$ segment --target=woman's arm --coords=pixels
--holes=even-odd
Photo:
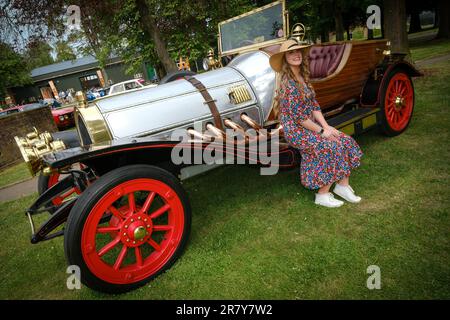
[[[324,129],[325,130],[327,129],[332,132],[332,135],[338,137],[340,132],[336,129],[328,124],[323,116],[321,110],[315,110],[313,111],[312,112],[314,117],[320,124]]]
[[[324,128],[329,126],[322,114],[321,110],[313,110],[312,112],[314,117],[320,124]]]
[[[321,131],[322,127],[313,121],[309,119],[302,121],[300,124],[305,128],[318,133]]]
[[[332,129],[336,130],[335,129],[327,125],[322,127],[313,121],[309,119],[306,120],[301,122],[301,125],[305,128],[318,133],[320,132],[323,127],[324,131],[321,135],[331,141],[338,141],[338,140],[334,134]],[[326,124],[325,118],[324,120],[322,115],[322,118],[325,122]]]

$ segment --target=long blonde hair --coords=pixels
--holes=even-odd
[[[293,80],[297,85],[301,85],[300,84],[286,60],[285,55],[282,60],[282,65],[281,72],[277,73],[276,80],[276,88],[274,100],[273,110],[275,118],[279,120],[279,108],[280,92],[285,83],[283,83],[287,80]],[[309,49],[305,49],[301,51],[302,57],[302,62],[300,66],[300,74],[303,78],[306,85],[314,92],[312,86],[310,82],[309,57]]]

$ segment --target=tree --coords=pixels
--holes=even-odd
[[[30,70],[39,67],[48,65],[54,63],[54,60],[51,54],[52,48],[48,43],[43,41],[39,39],[32,39],[28,44],[24,55]]]
[[[69,42],[67,41],[60,40],[55,44],[56,54],[57,56],[55,61],[58,62],[71,60],[75,60],[76,56]]]
[[[150,6],[149,1],[143,0],[136,0],[136,8],[139,15],[139,22],[142,29],[149,35],[153,42],[155,50],[167,74],[168,73],[173,72],[177,70],[175,62],[171,59],[167,49],[167,45],[162,36],[160,28],[162,28],[157,23],[155,15],[158,7],[156,5]]]
[[[334,11],[333,9],[334,15],[335,25],[336,37],[336,41],[343,41],[344,39],[344,28],[342,11],[342,7],[338,0],[334,0],[333,2],[334,6]]]
[[[442,38],[449,39],[450,37],[450,21],[449,23],[450,15],[450,4],[448,0],[438,0],[437,13],[438,11],[439,19],[439,30],[437,36],[437,38]]]
[[[383,12],[384,20],[383,22],[384,36],[391,41],[391,51],[394,53],[401,53],[408,54],[410,53],[409,49],[406,20],[406,9],[405,0],[383,0]]]
[[[31,83],[31,79],[29,73],[29,69],[28,69],[23,57],[14,51],[11,46],[4,43],[0,42],[0,97],[3,98],[6,93],[6,89],[11,87],[20,86]]]
[[[148,62],[154,66],[160,78],[168,72],[176,70],[175,61],[181,56],[194,60],[205,56],[207,51],[211,46],[217,50],[217,25],[221,21],[247,11],[252,8],[248,0],[227,0],[194,1],[188,4],[181,0],[166,1],[156,0],[139,1],[135,0],[125,0],[119,13],[115,16],[110,28],[115,30],[110,38],[114,50],[123,57],[126,63],[130,66],[129,71],[135,70],[141,67],[143,62]]]
[[[436,9],[436,0],[408,0],[406,3],[406,14],[410,16],[410,22],[409,33],[413,33],[421,31],[422,29],[420,18],[420,14],[422,11],[429,10],[431,11]]]
[[[63,0],[36,0],[32,1],[26,0],[0,0],[0,41],[9,44],[15,49],[20,50],[24,50],[30,40],[49,38],[60,32],[64,26],[61,22],[61,18],[64,13]]]

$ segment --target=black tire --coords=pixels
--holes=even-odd
[[[49,185],[51,176],[47,175],[41,175],[43,174],[39,175],[37,185],[38,193],[39,197],[41,195],[51,187]],[[51,215],[52,214],[56,211],[57,208],[49,208],[48,211]]]
[[[399,69],[393,69],[388,75],[382,89],[381,96],[380,106],[381,112],[381,121],[380,126],[383,133],[387,136],[391,137],[396,136],[404,132],[408,127],[410,123],[412,116],[414,108],[415,99],[414,92],[414,87],[411,78],[405,70]],[[410,112],[408,111],[409,116],[402,121],[402,125],[397,128],[394,125],[393,120],[389,121],[387,114],[388,112],[388,106],[386,103],[386,96],[388,95],[389,85],[399,77],[403,83],[410,91],[411,96],[406,103],[410,103]]]
[[[179,70],[181,71],[176,71],[168,74],[164,77],[163,77],[159,83],[159,84],[163,84],[177,80],[184,77],[185,76],[191,76],[196,75],[196,73],[192,71],[186,70]]]
[[[48,186],[49,184],[50,176],[42,175],[43,174],[39,175],[37,184],[38,194],[41,195],[49,188]]]
[[[92,289],[103,292],[110,293],[120,293],[129,291],[137,288],[145,284],[171,267],[184,251],[188,240],[191,226],[191,210],[188,198],[186,193],[179,182],[172,174],[158,167],[146,165],[128,165],[114,170],[102,176],[89,186],[82,194],[72,209],[66,224],[64,243],[66,257],[69,265],[76,265],[80,267],[82,283]],[[170,187],[176,194],[182,205],[184,218],[184,223],[181,238],[172,254],[164,265],[154,273],[144,279],[132,283],[122,284],[111,283],[99,278],[90,270],[83,257],[82,247],[82,233],[87,219],[95,205],[114,187],[124,183],[138,179],[147,179],[145,178],[156,180]]]

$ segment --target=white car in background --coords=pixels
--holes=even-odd
[[[134,80],[130,80],[115,84],[110,87],[108,95],[112,95],[120,93],[126,91],[134,89],[142,88],[144,87],[143,82],[144,84],[144,79],[132,79]],[[156,84],[152,84],[147,87],[156,86]]]

